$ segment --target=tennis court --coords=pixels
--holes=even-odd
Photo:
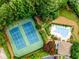
[[[15,56],[19,57],[32,52],[36,50],[41,48],[42,46],[43,48],[43,41],[41,37],[41,36],[35,26],[35,24],[32,18],[30,18],[23,21],[20,21],[19,24],[13,25],[15,26],[10,26],[7,30],[7,34],[10,41],[10,43],[11,45]]]

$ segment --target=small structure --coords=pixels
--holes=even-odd
[[[8,59],[5,53],[3,48],[0,48],[0,59]]]
[[[32,18],[28,18],[30,19],[27,19],[23,21],[19,22],[15,25],[13,26],[9,26],[7,29],[7,33],[6,33],[8,37],[13,50],[15,56],[19,57],[32,52],[42,47],[43,47],[43,42],[41,37],[35,26],[35,24]]]
[[[49,53],[53,55],[54,53],[55,55],[55,41],[49,41],[48,43],[44,45],[44,50]]]
[[[59,39],[61,39],[61,41],[64,41],[62,40],[67,41],[71,36],[72,27],[68,26],[59,25],[55,24],[52,24],[50,28],[50,32],[52,36],[53,35]]]

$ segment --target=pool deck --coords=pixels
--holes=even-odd
[[[73,32],[76,37],[78,37],[78,34],[79,30],[78,26],[76,22],[68,19],[64,17],[61,16],[59,17],[52,22],[50,22],[50,24],[53,23],[64,25],[68,25],[73,27]]]
[[[70,40],[72,29],[72,27],[67,26],[67,27],[60,25],[56,25],[58,24],[54,25],[56,24],[52,24],[50,30],[51,35],[53,35],[58,38],[62,40],[61,41],[65,40],[63,41],[68,41],[69,38]],[[64,32],[64,33],[63,34],[63,32]]]

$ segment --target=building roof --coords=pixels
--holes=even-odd
[[[0,48],[0,59],[8,59],[5,53],[3,48]]]
[[[72,44],[69,42],[61,41],[60,40],[58,44],[59,44],[58,50],[58,54],[61,55],[65,55],[70,56],[70,51]]]

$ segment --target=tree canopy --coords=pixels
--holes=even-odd
[[[78,17],[79,15],[79,0],[69,0],[69,2],[68,2],[70,6],[77,15]]]
[[[0,6],[1,8],[2,4],[7,3],[11,0],[0,0]]]
[[[6,0],[2,0],[0,2],[2,3],[0,7],[0,30],[4,29],[2,28],[6,26],[4,25],[9,25],[10,24],[14,22],[12,21],[19,20],[25,18],[27,18],[35,15],[39,15],[45,20],[47,18],[52,18],[52,19],[56,17],[59,9],[67,4],[67,0],[8,0],[4,1]],[[3,1],[3,3],[1,2]]]
[[[68,0],[36,0],[35,9],[36,7],[37,14],[43,16],[41,17],[45,19],[48,18],[55,18],[55,14],[57,14],[57,11],[61,8],[66,5]]]
[[[14,22],[12,21],[18,20],[29,17],[33,16],[35,14],[35,10],[33,9],[35,9],[33,5],[32,4],[32,0],[12,0],[8,3],[1,4],[3,5],[0,7],[0,29],[2,30],[4,26],[5,28],[5,25],[9,25],[10,24]]]
[[[79,42],[74,42],[71,48],[71,58],[74,59],[79,59]]]

